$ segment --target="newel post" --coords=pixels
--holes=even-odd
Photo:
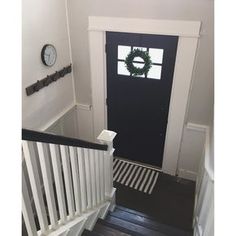
[[[113,147],[113,141],[117,133],[107,130],[103,130],[97,138],[102,144],[106,144],[108,147],[108,148],[104,155],[104,159],[105,175],[105,193],[108,198],[112,197],[113,185],[113,154],[115,149]]]

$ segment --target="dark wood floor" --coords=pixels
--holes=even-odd
[[[114,212],[109,212],[104,220],[99,219],[92,232],[87,230],[84,231],[82,235],[89,236],[171,236],[193,236],[192,227],[192,220],[194,201],[195,182],[194,182],[171,176],[164,174],[160,174],[156,185],[155,186],[151,195],[146,194],[117,183],[115,183],[115,187],[117,188],[116,197],[117,206]],[[23,230],[22,235],[27,235],[26,231]]]
[[[138,212],[132,209],[126,208],[122,206],[117,205],[113,212],[109,212],[105,219],[99,219],[96,224],[92,231],[85,230],[82,235],[85,236],[192,236],[192,232],[183,230],[164,224],[158,222],[154,219],[147,215],[141,212]]]
[[[164,224],[168,225],[191,232],[192,230],[192,225],[194,202],[195,182],[164,174],[160,173],[157,183],[151,195],[146,194],[117,183],[115,183],[115,187],[117,188],[116,199],[117,204],[138,211],[142,212],[152,217],[157,221]]]

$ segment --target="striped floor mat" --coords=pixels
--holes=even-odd
[[[157,170],[152,169],[148,167],[144,167],[132,162],[128,162],[117,158],[114,159],[113,168],[113,176],[114,181],[129,187],[148,194],[151,194],[157,181],[157,180],[159,173]]]

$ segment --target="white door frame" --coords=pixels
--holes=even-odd
[[[169,111],[162,168],[163,172],[173,175],[176,175],[180,147],[187,109],[188,102],[190,91],[195,58],[201,23],[200,21],[186,21],[164,20],[142,19],[105,17],[91,16],[89,18],[89,40],[90,58],[92,97],[93,119],[94,138],[96,138],[103,129],[107,129],[106,91],[106,56],[105,52],[106,36],[105,38],[106,31],[121,32],[136,33],[170,35],[179,36],[172,90]]]

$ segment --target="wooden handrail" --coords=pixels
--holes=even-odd
[[[46,133],[30,130],[26,129],[22,129],[22,140],[25,140],[39,142],[55,144],[70,146],[77,147],[92,149],[101,150],[105,150],[105,152],[108,148],[108,145],[94,143],[78,139],[57,135]]]

